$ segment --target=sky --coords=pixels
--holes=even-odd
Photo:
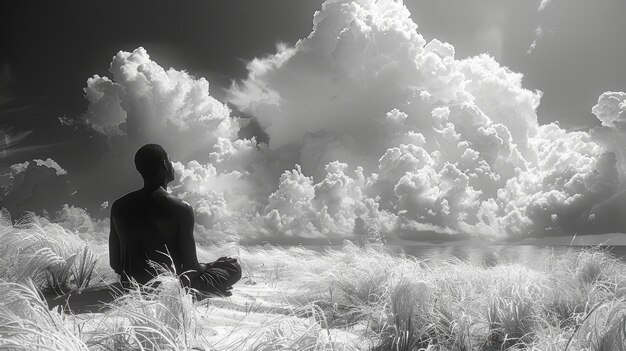
[[[421,1],[339,2],[276,0],[259,2],[237,1],[31,2],[3,3],[0,37],[0,126],[3,136],[0,171],[6,206],[13,212],[45,209],[52,214],[65,203],[86,209],[95,218],[107,217],[108,203],[141,184],[132,167],[132,154],[143,141],[162,142],[177,162],[179,181],[170,189],[194,205],[198,222],[208,234],[238,232],[251,241],[339,240],[375,230],[404,239],[449,241],[469,237],[514,240],[530,236],[626,231],[619,214],[624,170],[620,95],[602,93],[626,91],[626,46],[624,42],[626,3],[618,0],[586,1]]]

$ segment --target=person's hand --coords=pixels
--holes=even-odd
[[[223,264],[229,264],[236,263],[237,261],[237,259],[230,257],[221,257],[217,259],[219,260],[214,261],[216,262],[214,263]]]
[[[230,286],[226,288],[225,289],[220,291],[221,295],[226,296],[224,297],[232,296],[232,286]]]
[[[235,263],[238,261],[234,258],[228,257],[221,257],[215,261],[207,264],[207,268],[218,268],[230,265],[231,264]]]

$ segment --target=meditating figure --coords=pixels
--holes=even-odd
[[[235,258],[223,257],[214,262],[205,264],[198,262],[193,234],[194,216],[192,206],[167,192],[166,185],[173,180],[175,176],[173,166],[165,150],[158,144],[146,144],[136,152],[134,163],[144,182],[143,188],[130,193],[115,201],[111,208],[111,219],[109,243],[110,264],[114,271],[119,274],[122,285],[128,287],[132,279],[141,284],[146,284],[163,268],[175,271],[184,285],[202,292],[229,296],[231,287],[241,278],[241,268]],[[156,269],[155,263],[162,268]]]

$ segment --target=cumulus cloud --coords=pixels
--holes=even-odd
[[[110,147],[97,168],[87,173],[81,192],[101,204],[114,200],[118,191],[130,191],[139,180],[132,166],[132,156],[139,145],[150,141],[162,144],[175,161],[176,181],[170,184],[170,191],[193,205],[201,241],[237,234],[243,242],[271,241],[278,243],[360,238],[373,228],[392,239],[451,240],[473,236],[504,239],[563,233],[626,229],[626,224],[607,219],[620,208],[624,169],[623,139],[624,96],[619,93],[604,93],[593,111],[604,125],[590,132],[568,132],[556,124],[538,125],[536,112],[542,93],[523,88],[523,76],[499,64],[493,57],[485,54],[458,60],[453,45],[434,39],[426,42],[403,3],[390,0],[327,0],[313,18],[313,31],[293,46],[279,45],[274,54],[249,62],[247,78],[232,85],[229,101],[255,118],[269,137],[269,144],[259,144],[255,138],[239,139],[237,134],[245,124],[233,115],[226,105],[210,96],[208,82],[182,71],[160,67],[143,48],[114,55],[110,68],[111,77],[93,76],[84,91],[90,106],[79,122],[98,132]],[[64,213],[80,227],[81,214],[69,206]],[[35,166],[64,177],[58,169],[35,162]],[[15,178],[33,165],[14,165]]]
[[[454,57],[454,46],[435,39],[428,42],[420,35],[405,6],[395,1],[331,1],[326,2],[315,15],[312,33],[292,46],[279,46],[276,54],[250,61],[248,78],[232,87],[230,100],[240,109],[256,116],[270,138],[270,149],[299,148],[301,168],[283,174],[278,192],[273,194],[265,218],[283,232],[323,231],[314,218],[324,211],[315,197],[328,177],[340,178],[337,171],[358,170],[362,175],[332,184],[355,184],[350,192],[356,203],[373,201],[374,218],[384,210],[395,223],[391,231],[409,230],[448,234],[467,234],[506,238],[559,233],[585,228],[594,206],[605,202],[615,190],[617,160],[611,157],[607,148],[589,133],[565,131],[555,124],[540,126],[535,115],[542,94],[522,87],[522,75],[502,66],[491,56],[483,55],[459,60]],[[330,216],[324,226],[345,232],[363,212],[364,205],[333,206],[332,196],[326,206],[335,217]],[[614,123],[622,107],[613,97],[604,99],[598,110],[604,123]],[[282,186],[292,189],[297,201],[289,200]]]
[[[102,219],[93,219],[85,209],[71,205],[64,204],[51,221],[76,234],[85,241],[93,243],[104,243],[108,242],[110,221],[108,218]]]
[[[247,200],[252,198],[251,193],[254,189],[246,186],[243,173],[236,171],[220,175],[212,164],[201,164],[196,161],[192,161],[185,165],[178,162],[174,164],[178,181],[171,188],[174,194],[194,205],[196,219],[202,224],[210,228],[223,229],[221,225],[240,216],[250,216],[250,213],[239,213],[234,210],[254,209],[253,204],[248,204]]]
[[[605,92],[599,97],[598,102],[592,109],[592,113],[601,121],[603,126],[610,127],[622,128],[626,127],[626,93],[622,92]]]
[[[611,195],[607,200],[594,205],[591,213],[588,227],[590,232],[625,232],[626,222],[623,215],[626,201],[626,184],[625,179],[626,167],[626,113],[626,92],[604,92],[599,98],[596,105],[592,108],[592,112],[602,124],[591,131],[591,135],[607,150],[607,154],[601,165],[607,175],[599,181],[598,187]]]
[[[237,170],[241,174],[221,177],[228,180],[244,177],[255,168],[261,174],[262,147],[253,139],[238,139],[238,132],[245,123],[241,123],[239,118],[232,116],[227,106],[210,95],[208,81],[173,68],[165,69],[151,59],[146,50],[140,47],[131,52],[120,51],[112,59],[109,69],[110,77],[96,75],[89,79],[85,88],[85,97],[89,104],[87,110],[79,119],[66,120],[62,123],[88,128],[98,132],[108,150],[99,156],[101,161],[81,175],[79,198],[86,199],[92,208],[107,209],[99,204],[110,202],[141,184],[141,180],[134,168],[133,157],[136,150],[145,143],[159,143],[167,150],[172,160],[179,162],[179,170],[193,160],[188,172],[199,172],[198,178],[215,177]],[[207,209],[216,206],[223,200],[208,192],[194,204],[202,208],[201,214],[207,214]],[[181,182],[173,186],[177,192],[189,197],[201,190],[191,188],[204,186],[197,182]],[[212,216],[203,215],[203,222],[213,227]],[[253,183],[263,190],[267,186],[261,180]],[[279,169],[273,181],[276,185]]]
[[[373,223],[380,227],[385,226],[388,232],[394,221],[393,215],[380,209],[376,200],[367,196],[368,189],[372,184],[370,179],[366,178],[361,167],[349,172],[347,164],[335,161],[326,165],[325,169],[326,177],[316,184],[311,177],[304,175],[300,166],[296,166],[293,170],[287,170],[281,175],[279,187],[269,198],[269,203],[264,210],[264,215],[256,217],[254,221],[271,232],[280,234],[274,238],[280,241],[295,241],[299,239],[324,238],[330,240],[342,239],[347,237],[356,238],[365,234],[362,227],[365,222]]]
[[[0,175],[0,182],[2,198],[1,205],[14,215],[20,215],[27,211],[35,211],[41,213],[41,211],[54,211],[67,200],[70,188],[69,181],[68,172],[52,159],[49,158],[45,160],[37,159],[15,164],[9,167],[8,173]]]
[[[596,105],[592,108],[592,112],[601,123],[601,126],[594,128],[591,132],[595,139],[605,147],[607,151],[614,153],[617,157],[621,176],[626,173],[626,155],[624,151],[626,148],[626,92],[609,92],[604,93],[599,97]]]
[[[135,145],[157,140],[166,147],[176,158],[205,157],[219,138],[236,139],[239,128],[238,120],[230,116],[230,112],[226,105],[213,98],[209,93],[209,82],[204,78],[196,78],[185,72],[171,68],[166,70],[150,59],[146,50],[141,47],[131,52],[121,51],[113,57],[110,67],[111,78],[95,75],[87,81],[85,96],[89,103],[88,109],[82,119],[94,129],[111,138],[118,136],[125,136]]]

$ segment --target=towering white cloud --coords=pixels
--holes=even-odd
[[[150,59],[147,51],[140,47],[132,52],[121,51],[113,57],[109,70],[111,78],[96,75],[88,80],[85,95],[89,103],[88,110],[82,117],[82,123],[106,136],[110,151],[103,155],[100,164],[85,175],[82,189],[93,192],[88,195],[94,198],[93,189],[109,195],[98,199],[98,203],[116,200],[111,196],[121,189],[129,190],[141,184],[133,165],[133,154],[144,143],[162,144],[176,163],[176,169],[179,181],[171,186],[174,192],[195,205],[198,222],[209,229],[224,230],[225,222],[242,215],[251,216],[260,190],[266,198],[276,185],[280,170],[274,172],[272,185],[267,184],[264,165],[264,156],[255,140],[237,140],[241,120],[231,115],[227,106],[210,95],[208,80],[171,68],[166,70]],[[254,170],[256,177],[250,176]]]
[[[604,93],[594,111],[604,125],[591,132],[568,132],[556,124],[538,125],[536,112],[542,92],[524,89],[521,76],[486,55],[457,59],[453,45],[435,39],[428,42],[420,35],[404,4],[391,0],[328,0],[314,16],[312,32],[293,46],[279,45],[275,54],[248,63],[248,78],[232,86],[229,101],[256,118],[270,138],[269,146],[236,136],[243,125],[224,104],[210,96],[208,81],[171,68],[166,71],[150,58],[143,48],[116,54],[110,66],[111,77],[93,76],[84,88],[89,105],[82,122],[105,136],[111,148],[90,180],[104,178],[118,189],[133,176],[132,155],[143,142],[156,142],[164,145],[174,159],[177,178],[170,191],[194,205],[199,232],[211,239],[218,234],[238,233],[244,241],[286,241],[338,239],[363,235],[371,228],[407,239],[451,239],[473,235],[489,238],[518,238],[535,235],[626,229],[626,224],[608,219],[618,210],[624,170],[623,140],[624,94]],[[105,186],[98,184],[97,190],[110,195]],[[98,204],[115,198],[97,198]]]
[[[112,78],[95,75],[86,82],[85,95],[90,104],[83,118],[94,129],[112,138],[116,136],[126,136],[135,145],[158,140],[177,158],[206,157],[220,137],[235,140],[239,129],[238,119],[231,117],[228,107],[209,95],[209,82],[203,78],[196,78],[183,71],[179,71],[172,68],[166,70],[150,59],[146,50],[140,47],[132,52],[121,51],[114,56],[109,69]]]
[[[610,152],[615,153],[619,160],[620,174],[626,174],[626,92],[605,92],[598,98],[598,102],[592,109],[592,113],[601,121],[602,125],[593,129],[591,132],[595,139],[605,147]]]
[[[319,201],[323,195],[309,190],[320,188],[326,179],[337,172],[336,164],[343,164],[343,170],[362,168],[362,181],[354,183],[358,191],[350,190],[355,198],[375,201],[375,216],[386,213],[397,220],[394,229],[414,228],[416,238],[421,230],[448,233],[466,233],[505,238],[575,230],[587,227],[594,206],[605,201],[615,189],[616,160],[606,153],[607,147],[587,133],[566,131],[554,124],[539,126],[535,113],[542,94],[522,88],[522,75],[502,66],[487,54],[456,60],[453,46],[435,39],[427,43],[419,33],[405,6],[395,1],[350,1],[328,0],[315,15],[313,32],[292,47],[280,46],[276,54],[250,62],[248,78],[231,89],[231,102],[256,117],[269,135],[271,149],[299,148],[301,169],[283,175],[280,188],[273,196],[284,200],[269,209],[275,224],[293,223],[320,213]],[[345,232],[365,212],[357,206],[344,207],[342,215],[330,218],[326,225]],[[614,123],[620,108],[612,96],[611,103],[602,103],[601,120]],[[309,201],[287,199],[282,186],[297,181],[302,186],[293,194],[299,199],[308,193]],[[345,193],[351,186],[348,181],[335,183]],[[299,224],[304,232],[309,230],[314,220]]]
[[[591,131],[591,135],[608,151],[601,164],[604,176],[598,181],[597,187],[607,193],[609,198],[602,202],[595,204],[591,212],[588,231],[593,232],[626,232],[626,220],[623,215],[626,210],[626,184],[625,180],[626,166],[626,92],[604,92],[598,99],[598,103],[592,108],[592,113],[601,121],[602,125],[595,128]]]

